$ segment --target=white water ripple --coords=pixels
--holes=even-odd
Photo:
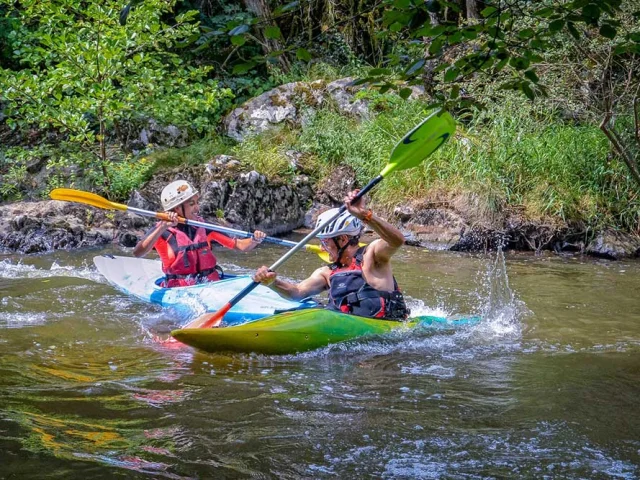
[[[60,265],[54,261],[49,269],[43,268],[38,268],[33,265],[29,265],[25,264],[21,261],[14,263],[8,259],[0,261],[0,277],[10,279],[36,279],[60,277],[67,277],[84,279],[100,283],[107,283],[103,276],[92,266],[87,265],[85,261],[82,267],[66,266]]]

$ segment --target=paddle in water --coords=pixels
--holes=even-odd
[[[403,138],[392,151],[389,162],[379,175],[367,184],[351,202],[355,203],[393,171],[412,168],[418,165],[432,153],[445,143],[455,130],[455,123],[449,113],[442,111],[437,111],[424,120]],[[224,306],[216,312],[203,315],[185,326],[184,328],[205,328],[218,326],[227,312],[243,298],[260,284],[254,281],[237,294]],[[346,210],[346,206],[342,205],[336,214],[318,226],[281,258],[268,268],[274,271],[285,262],[296,252],[302,248],[326,226]]]
[[[142,216],[155,218],[165,221],[170,221],[168,214],[164,212],[153,212],[110,201],[96,194],[83,191],[65,188],[58,188],[51,191],[50,198],[57,200],[87,204],[102,209],[127,211]],[[183,224],[190,225],[236,236],[242,238],[248,238],[252,237],[252,233],[222,226],[188,219],[178,216],[178,222]],[[263,241],[269,243],[287,247],[294,247],[298,244],[294,242],[273,237],[265,237]],[[319,255],[323,261],[330,263],[328,254],[318,245],[306,245],[305,249]]]

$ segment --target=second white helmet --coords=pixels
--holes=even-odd
[[[169,184],[162,190],[161,197],[161,202],[165,211],[169,211],[183,203],[194,196],[198,194],[198,191],[194,190],[189,183],[183,180],[178,180]]]
[[[362,222],[345,210],[345,211],[323,228],[318,234],[318,238],[331,238],[343,234],[351,236],[356,236],[360,234],[363,227]],[[316,223],[316,228],[317,228],[338,213],[339,208],[334,208],[324,212],[318,216]]]

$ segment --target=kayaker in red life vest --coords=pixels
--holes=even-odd
[[[329,301],[326,308],[365,317],[403,320],[408,317],[409,312],[393,275],[390,260],[395,253],[404,243],[404,237],[399,230],[366,208],[364,198],[353,204],[351,203],[359,190],[354,190],[345,197],[346,211],[322,230],[318,235],[324,249],[328,252],[332,264],[315,270],[308,278],[299,283],[295,284],[280,279],[264,265],[254,274],[254,280],[268,286],[286,298],[298,300],[329,290]],[[362,222],[366,223],[381,237],[364,247],[359,247],[359,239],[363,226]],[[331,209],[320,215],[317,220],[316,227],[336,214],[338,209]]]
[[[267,236],[264,232],[256,230],[251,238],[241,239],[234,239],[217,232],[207,233],[204,228],[185,225],[177,223],[178,215],[190,220],[203,221],[199,214],[198,193],[187,181],[179,180],[166,185],[161,194],[161,202],[165,211],[169,213],[172,221],[160,221],[146,233],[144,238],[134,247],[133,254],[137,257],[145,256],[155,247],[162,262],[162,269],[166,276],[161,286],[166,287],[179,287],[220,280],[222,271],[211,248],[212,241],[230,249],[237,249],[244,252],[252,250]]]

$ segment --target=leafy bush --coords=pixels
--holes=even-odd
[[[230,103],[232,95],[228,89],[221,89],[209,76],[212,67],[197,67],[185,65],[174,49],[188,45],[197,34],[196,11],[188,11],[174,16],[172,25],[165,24],[163,20],[172,14],[175,1],[151,0],[137,3],[130,13],[126,26],[119,24],[117,13],[122,7],[122,2],[111,0],[99,2],[76,2],[69,0],[57,0],[46,2],[26,2],[16,6],[10,0],[0,0],[0,6],[21,23],[7,35],[15,56],[23,65],[21,70],[0,69],[0,91],[7,104],[6,121],[10,127],[37,127],[41,129],[55,129],[64,134],[68,141],[90,151],[104,163],[106,159],[105,134],[116,122],[141,116],[155,118],[159,123],[172,124],[201,133],[211,130]],[[96,128],[91,124],[90,119],[95,119]]]
[[[512,94],[504,94],[484,110],[468,110],[466,126],[460,124],[455,138],[424,161],[420,166],[389,177],[371,194],[377,203],[392,206],[414,199],[430,199],[463,194],[473,199],[475,210],[486,217],[514,207],[525,212],[531,218],[554,218],[564,221],[580,221],[590,226],[615,225],[635,230],[640,209],[633,182],[623,164],[610,159],[607,139],[595,125],[568,123],[561,118],[560,113],[541,104],[531,104]],[[321,177],[342,163],[352,166],[362,187],[383,169],[396,142],[429,113],[425,105],[418,102],[400,102],[368,121],[359,122],[329,109],[322,110],[299,132],[285,128],[278,134],[271,133],[256,137],[236,147],[236,153],[250,160],[254,166],[272,175],[286,175],[291,171],[283,152],[290,148],[315,158],[315,169]]]
[[[107,165],[107,170],[109,177],[109,186],[110,197],[119,200],[127,200],[133,190],[141,186],[149,178],[154,166],[152,161],[145,157],[135,159],[128,158],[119,162],[112,162]]]

